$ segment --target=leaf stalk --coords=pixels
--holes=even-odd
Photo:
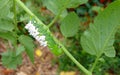
[[[62,8],[60,10],[53,20],[49,23],[51,24],[48,24],[48,28],[50,28],[55,22],[59,17],[61,14],[65,9],[69,2],[69,0],[66,0],[66,2]]]

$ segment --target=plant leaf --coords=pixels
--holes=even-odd
[[[62,21],[61,24],[60,29],[62,33],[65,37],[71,37],[75,35],[78,31],[79,29],[79,25],[80,21],[78,16],[73,12],[69,13]]]
[[[1,18],[0,21],[0,30],[8,31],[12,31],[14,28],[14,26],[11,19],[8,19],[6,16],[6,19],[4,18],[5,19]]]
[[[65,4],[66,0],[43,0],[43,4],[52,12],[56,15],[59,13]],[[64,10],[61,15],[61,17],[63,17],[67,15],[67,12],[68,11]]]
[[[120,24],[120,1],[116,1],[112,3],[105,9],[105,10],[98,15],[94,21],[94,23],[90,24],[90,28],[84,32],[83,36],[81,38],[81,43],[84,50],[90,54],[98,56],[102,55],[103,53],[107,56],[110,57],[114,57],[115,55],[115,51],[113,46],[114,40],[114,36],[117,29]]]
[[[20,55],[16,56],[15,53],[16,52],[10,51],[6,51],[8,52],[4,52],[2,55],[2,59],[0,60],[2,60],[2,64],[8,68],[12,69],[16,69],[16,67],[22,63],[22,56]]]
[[[12,4],[12,0],[0,0],[0,11],[1,9],[0,13],[0,17],[3,18],[7,16],[8,16],[8,15],[10,11],[10,7],[12,6],[11,2]]]
[[[16,56],[20,55],[25,49],[24,46],[20,45],[19,47],[18,45],[16,52]]]
[[[24,45],[26,53],[27,53],[31,61],[34,62],[34,46],[32,38],[29,37],[25,35],[21,35],[18,39],[21,44]]]
[[[88,2],[88,0],[70,0],[70,2],[67,7],[70,8],[75,8],[82,4],[84,4]]]
[[[14,46],[17,42],[17,39],[14,33],[10,32],[0,32],[0,37],[4,39],[9,40]]]

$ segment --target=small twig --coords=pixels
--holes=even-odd
[[[65,5],[62,7],[57,15],[51,22],[48,26],[49,29],[55,22],[59,17],[61,14],[65,9],[69,2],[69,0],[66,0]]]
[[[17,32],[18,31],[17,22],[17,18],[16,5],[16,1],[14,0],[13,1],[14,13],[14,19],[15,31]]]

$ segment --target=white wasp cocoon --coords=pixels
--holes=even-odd
[[[25,27],[28,31],[30,35],[31,35],[39,42],[41,46],[46,47],[47,45],[47,41],[45,39],[46,36],[42,35],[40,35],[39,31],[38,33],[38,28],[37,28],[33,25],[32,21],[29,21],[28,25],[27,23]],[[36,23],[36,21],[33,22]]]

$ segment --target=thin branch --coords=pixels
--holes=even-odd
[[[65,10],[67,5],[68,5],[69,1],[70,0],[66,0],[66,2],[63,7],[62,7],[58,13],[48,26],[49,29],[55,22],[59,17],[64,10]]]
[[[91,67],[90,72],[94,72],[93,71],[98,62],[101,55],[99,54],[96,58],[94,63],[93,64],[92,69]]]
[[[17,22],[17,17],[16,6],[16,2],[17,1],[13,0],[13,4],[14,14],[14,18],[12,19],[14,19],[15,31],[17,32],[18,31]]]

